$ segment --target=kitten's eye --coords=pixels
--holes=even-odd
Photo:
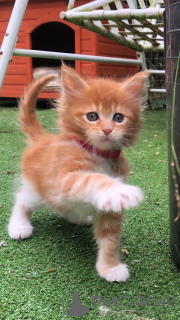
[[[91,121],[95,121],[99,119],[97,118],[99,118],[97,113],[95,112],[91,112],[86,115],[88,120]]]
[[[120,123],[122,123],[124,119],[124,116],[120,113],[115,113],[113,117],[113,121]]]

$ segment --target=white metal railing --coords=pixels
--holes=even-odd
[[[63,19],[108,38],[138,51],[138,58],[141,63],[142,69],[146,69],[145,51],[164,51],[164,39],[163,16],[164,8],[161,7],[164,3],[163,0],[150,0],[145,2],[144,0],[129,0],[125,1],[121,0],[98,0],[90,2],[78,7],[75,7],[75,0],[69,0],[68,11],[60,13],[60,18]],[[165,75],[165,70],[147,70],[152,74],[158,74]],[[165,89],[154,89],[156,88],[148,90],[152,92],[165,92]],[[146,3],[150,3],[148,7],[146,7]],[[126,3],[126,7],[122,4]]]
[[[77,54],[63,53],[59,52],[43,51],[39,50],[19,49],[14,49],[13,54],[15,56],[20,56],[38,58],[54,59],[71,60],[87,61],[102,62],[116,63],[136,65],[140,65],[143,63],[139,60],[131,59],[119,58],[115,58],[100,56],[87,55]]]
[[[138,51],[146,51],[153,50],[151,51],[164,50],[164,44],[163,40],[164,36],[163,27],[163,21],[158,21],[159,19],[163,19],[164,8],[161,8],[162,1],[158,0],[149,0],[149,8],[146,7],[144,0],[126,0],[127,5],[124,9],[124,1],[118,0],[96,0],[75,8],[74,9],[75,1],[69,0],[68,11],[60,13],[60,18],[68,21],[113,40],[121,44],[129,47]],[[114,6],[112,11],[110,4]]]

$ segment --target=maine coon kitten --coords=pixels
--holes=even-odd
[[[129,147],[135,139],[140,128],[141,123],[140,108],[141,94],[148,72],[140,72],[121,83],[108,79],[92,79],[85,81],[72,69],[62,64],[61,74],[62,90],[59,102],[60,124],[61,134],[57,135],[44,132],[35,114],[35,106],[37,98],[44,86],[56,76],[48,75],[32,83],[24,97],[20,102],[20,119],[23,130],[29,139],[29,146],[24,152],[22,158],[22,185],[18,192],[8,227],[9,236],[14,239],[23,239],[31,236],[33,229],[30,221],[32,212],[38,208],[46,206],[55,210],[63,217],[73,223],[80,225],[93,224],[94,234],[97,243],[98,253],[96,268],[99,275],[109,281],[126,281],[129,276],[128,267],[119,261],[119,239],[122,216],[122,210],[137,206],[142,200],[143,196],[139,188],[125,183],[126,176],[129,168],[122,151],[123,147]]]

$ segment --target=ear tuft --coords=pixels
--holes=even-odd
[[[69,97],[73,96],[84,89],[88,86],[87,84],[75,70],[67,66],[63,63],[62,62],[61,73],[61,78],[62,92],[65,96],[68,95]]]
[[[128,91],[128,92],[132,97],[132,98],[136,99],[140,99],[141,97],[142,92],[145,86],[146,80],[148,79],[149,73],[148,71],[141,71],[143,72],[139,72],[133,76],[126,80],[122,83],[121,84],[121,88],[122,88]]]

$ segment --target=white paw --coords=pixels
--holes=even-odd
[[[111,187],[103,192],[99,195],[98,204],[97,206],[100,211],[106,211],[121,212],[122,209],[128,209],[134,207],[136,207],[143,199],[143,195],[141,191],[138,187],[130,185],[123,184]]]
[[[19,220],[11,219],[9,224],[8,227],[8,233],[11,238],[16,240],[28,238],[32,235],[33,229],[33,228],[29,220]]]
[[[121,198],[122,207],[125,209],[127,209],[135,207],[143,200],[143,195],[141,189],[135,186],[129,185],[124,185],[122,189]]]
[[[104,276],[105,279],[110,282],[115,282],[113,281],[120,282],[125,282],[129,277],[129,273],[128,268],[126,264],[125,264],[122,263],[117,266],[109,269],[108,270]]]

